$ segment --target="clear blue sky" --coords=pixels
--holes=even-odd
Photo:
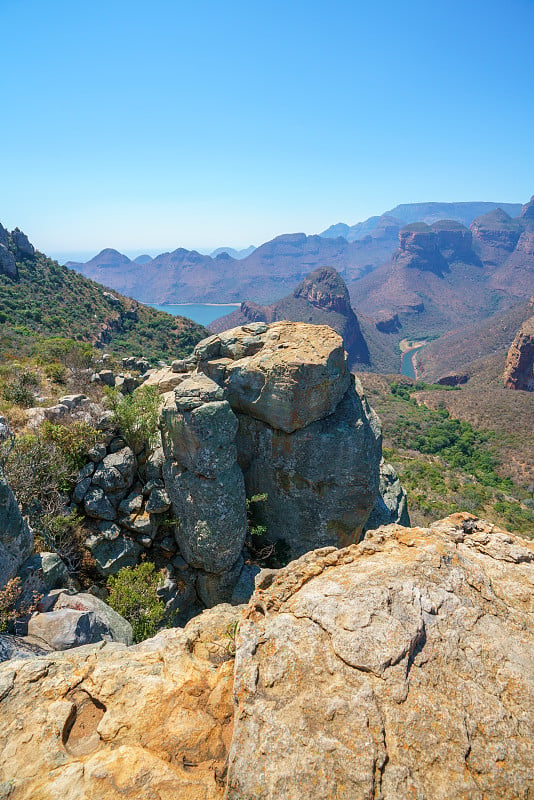
[[[0,0],[1,182],[0,222],[25,229],[40,249],[53,253],[96,250],[109,245],[127,252],[158,251],[179,246],[204,248],[257,244],[285,231],[318,232],[336,221],[355,222],[404,202],[431,200],[476,200],[526,201],[534,191],[534,127],[533,0],[407,0],[403,2],[214,0],[90,0]]]

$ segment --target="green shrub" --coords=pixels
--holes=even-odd
[[[157,588],[160,580],[160,576],[152,562],[146,561],[136,566],[123,568],[117,575],[109,577],[107,584],[109,591],[108,604],[123,617],[129,621],[133,629],[134,641],[139,642],[154,635],[163,622],[165,611],[164,602],[157,596]]]
[[[70,466],[72,470],[78,470],[85,464],[85,456],[97,441],[98,433],[91,425],[82,421],[76,421],[69,425],[55,424],[46,420],[41,424],[40,432],[44,442],[52,442],[57,448]]]
[[[159,420],[159,410],[161,399],[157,387],[141,386],[130,395],[123,396],[118,390],[108,389],[106,395],[108,403],[113,413],[114,421],[127,443],[135,453],[139,453],[145,445],[150,450],[156,445]]]
[[[60,384],[66,383],[67,373],[67,369],[65,365],[58,362],[53,362],[46,365],[44,369],[46,376],[55,383]]]
[[[2,395],[5,400],[23,408],[28,408],[33,406],[35,400],[34,395],[35,390],[39,387],[40,381],[39,375],[29,370],[24,370],[15,375],[15,377],[4,386],[2,390]]]

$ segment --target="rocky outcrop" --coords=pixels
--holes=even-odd
[[[498,208],[474,220],[470,227],[473,239],[473,246],[475,250],[486,264],[493,266],[501,264],[514,250],[518,242],[521,232],[521,227],[518,221],[513,219],[502,209]]]
[[[428,226],[424,223],[416,223],[407,226],[399,232],[399,249],[392,260],[394,264],[405,267],[432,272],[439,276],[449,271],[450,263],[456,261],[475,264],[478,260],[472,249],[472,233],[459,223],[449,220],[444,220]]]
[[[379,421],[349,374],[341,338],[329,327],[278,321],[272,324],[250,323],[199,342],[194,352],[198,371],[183,374],[181,383],[165,397],[161,418],[165,486],[177,518],[176,539],[201,601],[207,605],[232,599],[236,585],[251,585],[242,551],[247,530],[246,497],[266,495],[256,523],[267,527],[266,540],[272,544],[282,543],[288,559],[321,545],[350,543],[358,539],[377,496],[381,438]]]
[[[534,577],[534,546],[460,513],[425,530],[390,526],[368,534],[362,543],[343,550],[323,549],[307,555],[262,582],[262,575],[239,630],[235,672],[235,723],[228,770],[227,800],[264,800],[275,797],[315,800],[381,797],[385,800],[468,798],[472,800],[527,800],[534,778],[531,749],[534,726],[534,678],[532,584]]]
[[[534,391],[534,315],[524,322],[517,334],[508,352],[505,368],[504,379],[505,388],[529,391]]]
[[[534,729],[534,613],[531,600],[534,577],[534,545],[467,514],[457,514],[424,529],[391,525],[369,533],[363,541],[341,550],[326,548],[307,554],[278,572],[266,571],[258,576],[256,591],[245,609],[217,606],[180,629],[167,630],[135,647],[105,643],[59,653],[36,654],[0,665],[0,785],[10,800],[158,798],[249,800],[349,800],[378,797],[388,800],[467,798],[474,800],[528,800],[534,780],[531,746]]]
[[[12,232],[12,238],[17,254],[21,258],[30,258],[34,256],[35,252],[35,248],[30,242],[26,234],[22,232],[19,228],[15,228]]]
[[[175,391],[168,394],[162,412],[162,432],[163,450],[166,458],[163,469],[165,484],[177,521],[175,536],[182,556],[190,567],[196,570],[196,590],[201,600],[207,605],[231,599],[233,587],[238,580],[243,564],[241,554],[247,530],[245,485],[242,473],[237,463],[236,437],[238,422],[221,388],[203,374],[195,374],[183,382]]]
[[[15,259],[9,248],[9,235],[7,230],[0,224],[0,274],[4,274],[11,278],[16,279],[18,278],[18,271]]]
[[[245,300],[238,310],[217,320],[210,325],[211,330],[218,332],[252,322],[263,322],[270,323],[281,320],[327,325],[341,335],[348,355],[350,368],[370,363],[369,349],[362,333],[359,322],[351,306],[348,290],[344,281],[337,271],[330,267],[322,267],[309,274],[297,287],[291,295],[269,306],[261,306]]]
[[[410,526],[407,494],[401,485],[400,480],[394,468],[382,458],[380,465],[379,494],[375,506],[365,524],[365,531],[373,530],[383,525],[398,523],[404,526]]]
[[[0,590],[12,578],[16,575],[19,568],[31,553],[33,546],[33,534],[27,523],[23,518],[15,497],[0,467]]]

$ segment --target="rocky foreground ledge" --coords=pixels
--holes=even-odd
[[[214,606],[181,629],[167,630],[140,645],[100,644],[36,658],[7,662],[0,667],[0,797],[12,800],[117,800],[127,798],[178,800],[357,800],[361,798],[445,800],[451,798],[529,800],[534,782],[533,736],[534,732],[534,545],[467,514],[456,514],[425,529],[389,525],[368,533],[362,542],[339,550],[329,546],[306,554],[279,571],[264,571],[257,577],[257,588],[247,607]]]

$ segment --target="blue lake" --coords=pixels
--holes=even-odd
[[[221,305],[211,304],[147,304],[156,309],[174,315],[185,316],[200,324],[207,326],[212,322],[221,317],[226,315],[239,308],[241,304],[225,304]]]

